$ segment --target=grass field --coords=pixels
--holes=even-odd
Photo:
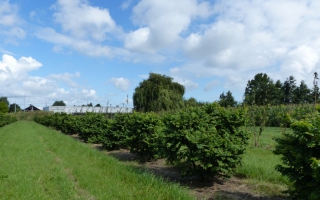
[[[188,195],[187,190],[177,185],[166,182],[134,167],[123,164],[113,158],[106,156],[100,152],[89,147],[86,144],[80,143],[69,137],[58,132],[32,122],[20,121],[0,128],[0,198],[3,199],[75,199],[169,199],[194,199]]]
[[[247,183],[255,186],[258,191],[265,194],[272,195],[281,195],[282,191],[286,189],[286,188],[289,183],[288,179],[275,170],[275,166],[281,163],[280,157],[272,153],[272,149],[273,151],[276,144],[274,140],[275,137],[281,137],[282,133],[282,128],[267,127],[262,133],[260,137],[260,141],[258,146],[256,147],[253,145],[254,143],[251,138],[250,143],[251,143],[246,152],[243,158],[243,162],[242,166],[238,168],[236,172],[236,176],[243,178],[245,178]],[[291,131],[291,129],[287,129],[286,131]]]

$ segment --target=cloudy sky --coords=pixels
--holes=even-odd
[[[266,73],[274,80],[280,79],[282,82],[292,74],[299,82],[304,79],[311,88],[314,71],[319,71],[320,47],[320,0],[159,0],[6,0],[0,0],[0,96],[8,96],[10,103],[16,102],[22,107],[32,104],[41,108],[52,103],[56,100],[62,100],[69,105],[79,105],[89,103],[105,105],[123,105],[128,95],[129,102],[127,106],[132,106],[132,96],[135,88],[152,72],[168,75],[186,87],[185,98],[194,97],[200,101],[217,101],[221,93],[230,90],[238,101],[241,101],[247,81],[253,78],[256,73]]]

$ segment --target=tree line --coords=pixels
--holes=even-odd
[[[269,105],[292,104],[307,104],[314,103],[319,96],[319,89],[316,83],[310,90],[303,79],[299,85],[294,77],[295,76],[289,76],[283,83],[279,80],[275,81],[265,73],[257,73],[252,80],[248,80],[243,97],[243,102],[237,102],[230,91],[224,92],[220,95],[217,101],[222,107],[233,107],[244,104],[247,105]],[[163,75],[152,73],[150,73],[149,78],[140,82],[139,86],[136,87],[133,96],[133,102],[135,110],[143,112],[154,111],[156,112],[163,111],[177,110],[186,107],[191,106],[193,107],[200,106],[208,102],[199,102],[194,98],[184,99],[185,87],[177,82],[173,82],[173,78]]]
[[[313,88],[309,89],[304,80],[301,81],[299,85],[293,75],[289,77],[282,83],[279,79],[275,83],[266,73],[257,73],[252,80],[249,80],[245,89],[244,98],[244,103],[248,105],[264,105],[271,104],[269,105],[290,104],[304,104],[315,103],[315,99],[319,98],[319,89],[316,83]]]

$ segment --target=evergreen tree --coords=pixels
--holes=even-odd
[[[311,103],[313,102],[311,96],[311,91],[305,83],[303,79],[300,83],[299,87],[297,87],[294,93],[295,93],[295,99],[294,103],[299,103],[297,104],[306,103]]]
[[[220,95],[220,99],[219,102],[220,106],[225,107],[234,107],[238,104],[237,103],[234,98],[231,92],[229,90],[226,94],[225,96],[224,92]]]
[[[157,111],[165,111],[179,109],[184,107],[184,103],[183,96],[185,92],[184,86],[178,83],[174,82],[172,78],[167,76],[153,73],[150,73],[149,78],[141,82],[140,82],[139,86],[135,88],[135,91],[133,95],[133,102],[135,110],[144,112]]]
[[[270,104],[274,105],[278,105],[283,103],[283,99],[282,86],[283,86],[280,80],[277,80],[275,84],[274,85],[274,89],[272,91],[272,103]]]
[[[296,103],[298,101],[296,95],[295,91],[297,87],[295,78],[292,75],[288,78],[287,78],[283,85],[282,89],[284,97],[283,102],[286,104],[292,103]]]
[[[273,97],[273,92],[275,87],[273,81],[267,74],[263,73],[259,73],[254,76],[254,79],[248,81],[246,89],[245,88],[244,101],[245,103],[251,105],[255,104],[256,105],[264,105],[270,103],[272,103]]]

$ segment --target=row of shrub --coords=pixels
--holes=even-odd
[[[0,112],[0,127],[10,124],[17,121],[17,118],[11,115],[5,114],[1,114]]]
[[[244,152],[247,146],[249,136],[247,132],[242,128],[245,124],[245,109],[240,109],[233,111],[221,108],[218,104],[214,103],[195,108],[187,108],[178,112],[160,115],[153,113],[145,113],[117,114],[111,119],[106,118],[103,114],[88,113],[83,116],[73,116],[62,113],[60,114],[56,113],[50,116],[36,117],[35,121],[44,125],[53,127],[65,133],[70,134],[77,133],[81,138],[87,142],[93,142],[102,143],[105,148],[110,150],[112,149],[127,148],[133,153],[140,155],[144,160],[149,159],[165,158],[167,162],[179,166],[183,175],[199,175],[205,178],[211,177],[217,175],[228,177],[232,174],[236,166],[240,164],[241,160],[241,156]]]
[[[272,106],[268,105],[262,106],[254,106],[256,105],[246,107],[248,111],[247,113],[248,125],[253,126],[253,125],[257,126],[261,126],[261,125],[269,127],[289,127],[290,123],[287,119],[287,115],[288,115],[292,118],[299,120],[305,118],[308,114],[313,113],[317,110],[313,104],[293,104],[291,105],[282,105]],[[236,109],[238,108],[234,108],[232,109]]]

